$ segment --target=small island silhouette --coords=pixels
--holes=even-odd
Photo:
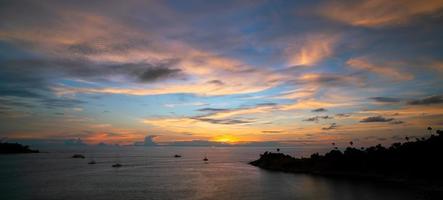
[[[39,153],[39,151],[30,149],[29,146],[16,143],[0,142],[0,154],[10,154],[27,153]]]
[[[360,149],[353,147],[353,143],[342,152],[336,147],[332,150],[324,155],[316,153],[312,154],[309,158],[296,158],[280,153],[266,152],[260,155],[260,159],[250,162],[250,164],[264,169],[287,172],[298,173],[305,173],[341,177],[361,178],[401,183],[409,185],[434,186],[441,188],[443,185],[443,164],[442,160],[443,152],[443,131],[437,130],[437,135],[432,135],[427,138],[417,138],[411,142],[409,137],[405,137],[405,143],[394,143],[388,148],[378,145]]]

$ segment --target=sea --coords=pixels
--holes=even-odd
[[[317,176],[305,174],[294,174],[264,170],[247,164],[260,156],[264,151],[277,151],[270,147],[184,147],[162,146],[151,147],[124,146],[120,147],[82,147],[49,149],[43,153],[32,154],[0,155],[0,200],[24,199],[43,200],[59,199],[64,200],[108,200],[169,199],[173,200],[202,199],[232,200],[239,199],[251,200],[270,199],[313,200],[357,200],[426,199],[424,192],[410,189],[404,186],[361,180]],[[310,151],[293,148],[281,148],[282,153],[301,156]],[[83,154],[86,158],[72,158],[72,154]],[[118,162],[124,166],[117,168],[111,167]],[[94,159],[97,164],[87,164]],[[174,158],[175,153],[183,157]],[[204,156],[208,158],[207,162],[203,161]]]

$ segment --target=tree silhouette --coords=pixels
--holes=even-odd
[[[430,132],[428,133],[432,135],[432,127],[428,127],[427,130]]]
[[[280,153],[274,153],[266,152],[260,156],[258,160],[251,162],[251,164],[262,168],[281,171],[301,173],[308,173],[364,177],[376,179],[397,180],[402,180],[422,182],[426,182],[443,185],[443,163],[440,158],[443,154],[443,130],[436,130],[437,135],[425,138],[416,137],[416,141],[411,141],[407,135],[405,138],[408,142],[402,143],[398,142],[393,144],[388,148],[384,147],[380,144],[375,146],[355,148],[353,141],[348,142],[351,146],[342,151],[334,149],[323,155],[316,153],[307,158],[296,158]],[[331,143],[334,147],[336,143]]]

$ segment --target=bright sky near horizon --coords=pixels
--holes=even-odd
[[[0,3],[0,138],[53,140],[79,138],[88,143],[109,143],[130,144],[150,135],[159,142],[202,140],[225,142],[243,142],[248,141],[330,145],[331,142],[344,143],[351,140],[367,144],[402,140],[406,136],[423,136],[428,126],[438,129],[443,127],[443,0],[404,0],[394,1],[374,0],[340,1],[146,1],[139,0],[119,1],[21,1],[7,0]]]

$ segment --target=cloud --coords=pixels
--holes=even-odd
[[[303,120],[304,121],[310,121],[317,122],[321,119],[327,120],[328,119],[333,119],[333,117],[327,115],[325,116],[317,116],[308,118]]]
[[[348,113],[339,113],[334,116],[341,118],[349,117],[352,115]]]
[[[316,86],[307,86],[298,89],[282,92],[282,93],[274,97],[274,98],[281,99],[301,99],[311,97],[315,96],[313,95],[318,91],[318,87]]]
[[[354,75],[351,74],[347,75],[340,74],[326,73],[305,73],[298,77],[294,82],[298,84],[310,85],[318,87],[320,86],[325,87],[343,87],[356,86],[360,87],[365,85],[365,80],[361,77]]]
[[[155,146],[159,145],[153,140],[158,136],[154,135],[149,135],[147,136],[146,136],[143,142],[134,142],[134,145],[137,146]]]
[[[190,119],[198,120],[200,121],[207,122],[215,124],[221,124],[225,125],[236,124],[248,124],[254,122],[250,120],[231,119],[215,119],[203,117],[198,116],[200,117],[191,117]]]
[[[343,106],[350,105],[349,101],[344,102],[341,99],[337,101],[333,100],[324,101],[320,101],[315,99],[308,98],[310,99],[305,99],[299,100],[293,104],[289,104],[281,105],[275,109],[286,111],[284,110],[300,110],[311,109],[314,107],[322,107],[326,108]]]
[[[143,82],[150,82],[155,81],[160,79],[164,79],[176,76],[181,70],[179,69],[174,69],[162,67],[151,67],[153,68],[149,68],[143,69],[143,71],[139,74],[137,75],[140,81]]]
[[[354,58],[350,59],[346,62],[348,66],[355,69],[368,71],[387,78],[392,78],[396,80],[401,81],[411,80],[415,77],[411,74],[407,73],[398,71],[398,70],[391,66],[387,66],[377,65],[372,63],[366,58],[361,57],[359,58]]]
[[[212,84],[219,85],[219,86],[224,85],[223,81],[219,80],[211,80],[206,83]]]
[[[9,110],[11,106],[12,107],[28,108],[32,108],[35,107],[35,106],[29,103],[20,101],[7,98],[1,97],[1,94],[0,97],[0,104],[0,109]]]
[[[409,105],[425,105],[442,104],[443,102],[443,96],[441,95],[433,95],[435,96],[431,96],[421,99],[413,100],[408,102]]]
[[[311,110],[311,112],[325,112],[328,110],[324,108],[319,108],[317,109]]]
[[[260,123],[263,121],[257,120],[256,116],[247,116],[259,113],[263,113],[268,114],[276,106],[270,105],[257,105],[253,107],[242,107],[235,109],[202,108],[201,111],[209,112],[205,114],[194,116],[172,117],[159,117],[143,119],[142,123],[148,124],[152,126],[175,132],[180,132],[192,130],[198,133],[203,131],[205,134],[209,132],[214,133],[216,132],[221,133],[228,131],[231,133],[240,132],[247,126],[248,128],[256,129],[249,125]]]
[[[170,104],[172,103],[165,104],[163,105],[164,107],[173,108],[180,106],[203,106],[208,105],[207,103],[199,102],[190,102],[188,103],[174,103]]]
[[[63,108],[70,107],[86,103],[86,101],[69,98],[63,98],[55,97],[46,90],[48,90],[47,85],[32,81],[33,80],[26,81],[17,76],[17,80],[0,79],[0,98],[3,103],[12,107],[30,108],[42,105],[48,108],[63,107]],[[2,71],[0,68],[0,73]]]
[[[71,139],[64,141],[64,144],[70,146],[86,146],[86,144],[79,138],[77,139]]]
[[[198,111],[207,112],[218,112],[227,111],[230,109],[216,108],[200,108],[202,109],[198,109]]]
[[[396,103],[401,101],[401,99],[388,97],[373,97],[369,98],[377,102],[386,103]]]
[[[338,127],[336,123],[331,123],[330,126],[326,127],[323,127],[322,130],[329,130],[336,129]]]
[[[39,101],[42,102],[46,107],[50,108],[54,108],[59,107],[63,108],[72,107],[82,104],[85,104],[86,102],[82,100],[73,99],[59,98],[43,98]]]
[[[126,87],[87,87],[57,86],[51,87],[59,96],[68,95],[74,95],[79,93],[88,94],[114,94],[137,95],[143,95],[178,94],[183,93],[207,96],[253,93],[262,91],[276,86],[284,80],[282,75],[278,75],[275,73],[264,70],[256,70],[252,69],[245,71],[223,71],[226,69],[218,69],[215,65],[204,69],[210,69],[210,72],[196,72],[191,69],[185,67],[181,67],[182,73],[172,73],[172,75],[186,74],[186,78],[177,79],[170,82],[155,82],[148,85],[123,85]],[[223,85],[215,84],[207,84],[207,79],[212,79],[219,76],[225,76],[229,77],[229,83],[224,83]],[[245,73],[250,77],[246,82],[244,78]]]
[[[306,38],[300,42],[295,41],[293,45],[286,49],[286,53],[288,54],[289,60],[288,62],[290,66],[310,66],[316,64],[320,62],[324,59],[332,55],[334,46],[340,38],[337,35],[317,34],[315,35],[311,35]]]
[[[59,86],[55,86],[51,89],[59,96],[71,95],[80,94],[118,94],[140,96],[158,95],[169,94],[193,94],[205,96],[216,96],[221,95],[240,94],[258,92],[267,89],[267,87],[255,86],[250,85],[241,87],[237,89],[229,87],[224,87],[222,88],[210,86],[206,86],[198,83],[184,84],[172,84],[166,84],[162,87],[149,88],[139,87],[128,87],[124,88],[112,87],[79,87]]]
[[[176,21],[177,16],[173,17],[163,14],[168,13],[172,14],[174,10],[161,3],[154,3],[147,5],[141,2],[136,6],[128,3],[128,7],[138,10],[145,6],[142,13],[163,13],[156,16],[157,21],[133,19],[125,14],[119,15],[122,10],[114,7],[111,3],[106,5],[112,12],[92,6],[85,11],[84,6],[80,4],[75,6],[60,2],[43,9],[49,17],[42,19],[32,19],[26,16],[19,16],[27,19],[18,19],[13,25],[5,27],[0,34],[1,38],[14,46],[45,56],[39,61],[32,61],[19,68],[27,69],[33,74],[52,75],[42,79],[57,82],[62,78],[81,79],[92,82],[96,81],[102,83],[107,81],[123,83],[116,87],[107,86],[97,87],[73,87],[59,86],[55,87],[59,95],[82,93],[91,94],[95,93],[136,95],[189,93],[201,95],[220,95],[249,93],[262,91],[278,85],[283,82],[282,75],[269,70],[250,65],[236,58],[223,56],[217,49],[201,49],[198,44],[191,44],[182,36],[177,39],[178,29],[185,28],[184,32],[192,31]],[[6,19],[16,15],[12,10],[23,9],[42,17],[41,10],[33,10],[31,6],[24,6],[18,3],[13,5],[3,13]],[[69,7],[70,12],[59,12],[58,7],[63,8]],[[52,23],[48,23],[48,19],[57,19]],[[175,83],[163,83],[164,79]],[[187,19],[191,16],[184,16],[178,18]],[[170,23],[167,27],[161,20]],[[221,80],[229,76],[229,81]],[[44,68],[45,73],[37,71]],[[135,86],[132,82],[142,83]],[[29,19],[32,23],[25,23]],[[39,8],[44,6],[33,5]]]
[[[398,120],[394,121],[391,121],[390,124],[402,124],[406,123],[403,121]]]
[[[361,120],[360,122],[366,123],[379,122],[390,122],[394,120],[394,118],[387,118],[380,116],[371,116],[373,117],[368,117]]]
[[[433,61],[430,65],[430,67],[439,72],[443,72],[443,61]]]
[[[279,104],[275,103],[269,102],[271,103],[261,103],[255,105],[257,106],[275,106]]]
[[[398,1],[372,0],[361,0],[357,1],[336,1],[330,2],[321,7],[319,14],[328,18],[355,26],[373,27],[388,26],[394,26],[404,24],[409,22],[415,18],[424,15],[428,15],[440,11],[443,7],[443,2],[439,0],[432,0],[416,1],[412,0]]]
[[[261,132],[264,133],[280,133],[284,131],[274,130],[265,130]]]
[[[241,115],[246,115],[258,113],[266,113],[278,108],[273,104],[257,104],[257,105],[250,107],[242,107],[234,109],[230,109],[214,111],[207,115],[202,116],[205,117],[210,117],[216,119],[228,118],[229,117]]]
[[[57,78],[52,76],[56,74],[60,74],[64,76],[64,78],[74,78],[86,80],[102,80],[113,81],[114,76],[119,76],[127,78],[127,80],[132,81],[149,82],[178,76],[181,70],[173,68],[178,62],[176,59],[169,59],[154,61],[147,61],[135,63],[130,62],[118,63],[114,62],[104,63],[100,63],[83,58],[71,59],[73,58],[58,58],[43,57],[31,59],[0,61],[0,64],[8,70],[14,71],[19,77],[30,79],[26,73],[40,73],[37,78],[47,79],[48,78]],[[31,65],[33,68],[28,69]]]
[[[87,135],[83,136],[82,138],[90,144],[98,144],[103,142],[116,144],[118,143],[133,144],[133,142],[139,140],[140,138],[139,133],[137,133],[137,131],[121,129],[115,129],[111,132],[108,131],[109,127],[103,129],[107,131],[88,131]],[[154,138],[154,136],[151,138],[148,137],[148,142],[150,141],[149,140]]]

